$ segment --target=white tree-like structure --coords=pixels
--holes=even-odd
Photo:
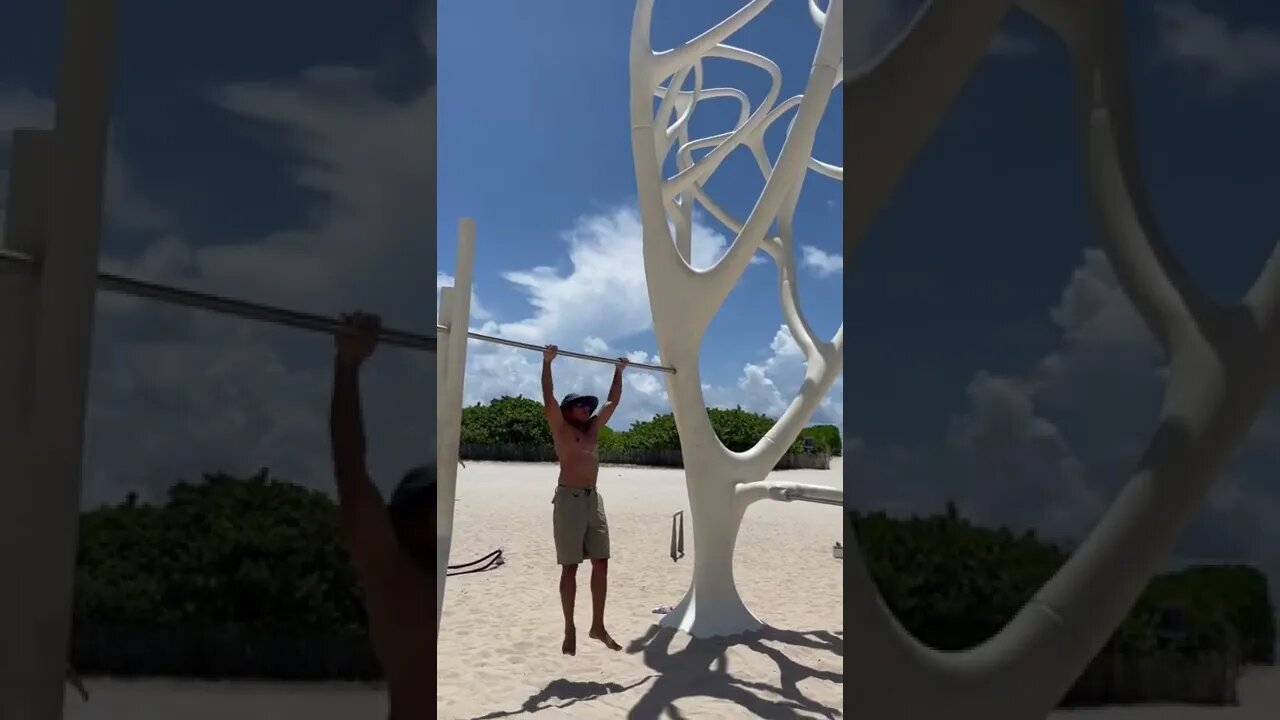
[[[1143,195],[1131,108],[1123,3],[1115,0],[970,0],[927,4],[891,48],[869,66],[851,72],[846,82],[846,145],[854,160],[845,212],[846,258],[935,129],[993,40],[1005,15],[1017,6],[1050,28],[1062,41],[1074,64],[1077,119],[1087,186],[1102,245],[1124,291],[1166,353],[1168,368],[1166,396],[1149,445],[1121,493],[1068,562],[1000,632],[980,645],[961,652],[939,652],[913,638],[886,607],[853,540],[846,555],[846,610],[856,651],[845,660],[845,680],[861,718],[945,717],[1021,720],[1046,716],[1132,607],[1140,592],[1167,556],[1273,394],[1280,372],[1280,250],[1273,253],[1255,283],[1239,302],[1220,306],[1201,294],[1160,239]]]
[[[733,551],[744,512],[751,503],[766,498],[785,500],[798,494],[838,501],[844,496],[839,489],[764,481],[797,436],[843,369],[843,326],[829,342],[816,336],[800,309],[793,219],[808,171],[841,181],[844,169],[812,158],[815,135],[832,93],[841,81],[843,52],[842,0],[830,0],[825,9],[811,0],[808,11],[820,30],[814,62],[803,94],[781,100],[781,70],[771,59],[724,42],[768,7],[772,0],[754,0],[725,20],[676,49],[654,52],[650,37],[654,0],[637,0],[633,23],[630,54],[632,146],[644,232],[643,257],[660,358],[678,372],[667,377],[667,390],[682,445],[695,546],[692,585],[684,597],[661,622],[701,638],[758,630],[762,623],[747,609],[734,584]],[[808,361],[802,386],[779,420],[755,446],[746,452],[731,452],[718,440],[707,414],[698,360],[708,326],[758,250],[766,252],[777,265],[782,309],[787,329]],[[748,218],[737,218],[708,195],[704,185],[738,147],[750,150],[766,182]],[[703,62],[710,58],[746,63],[767,73],[772,85],[757,104],[736,88],[703,88]],[[711,268],[697,269],[691,266],[694,207],[698,205],[737,235],[725,253]],[[724,133],[691,139],[690,120],[700,103],[709,100],[739,104],[737,123]],[[786,116],[791,123],[776,162],[765,149],[764,133]],[[667,178],[662,169],[674,149],[676,172]]]

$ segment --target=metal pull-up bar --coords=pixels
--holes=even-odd
[[[467,332],[468,338],[479,341],[542,353],[546,347],[485,334],[472,331]],[[614,365],[618,364],[618,359],[578,352],[558,349],[557,355],[598,362]],[[672,367],[632,362],[628,362],[627,367],[673,374],[677,371]],[[449,334],[449,329],[446,325],[437,324],[436,329],[437,334]]]
[[[329,334],[335,333],[341,326],[336,318],[290,310],[189,290],[171,287],[105,272],[98,272],[98,290],[251,320]],[[384,328],[379,335],[379,340],[387,345],[436,353],[436,337],[411,332]],[[34,259],[27,255],[0,249],[0,268],[32,273],[36,270]]]
[[[779,492],[775,493],[775,499],[787,502],[797,501],[838,506],[843,506],[843,491],[835,488],[820,488],[796,486],[780,487]]]

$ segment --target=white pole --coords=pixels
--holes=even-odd
[[[22,564],[6,570],[12,612],[0,619],[0,645],[4,663],[0,670],[0,718],[7,720],[50,720],[62,716],[80,505],[84,430],[101,229],[116,18],[115,0],[67,0],[65,4],[63,50],[56,103],[48,240],[42,258],[30,393],[32,401],[25,439],[27,454],[18,474],[4,478],[13,486],[15,523],[6,529],[5,543],[22,548]]]
[[[97,275],[97,290],[217,314],[331,335],[339,329],[341,322],[331,315],[321,315],[276,307],[254,302],[160,284],[100,271]],[[378,336],[381,344],[417,350],[436,351],[436,337],[383,326]],[[0,272],[12,271],[33,276],[39,273],[38,260],[30,254],[0,248]]]
[[[460,221],[454,287],[442,289],[441,320],[451,329],[462,330],[448,334],[444,352],[437,354],[437,363],[443,358],[446,367],[437,370],[438,381],[443,374],[443,384],[438,387],[438,407],[437,422],[438,456],[437,629],[441,619],[452,535],[457,478],[466,361],[467,339],[466,331],[469,325],[476,229],[473,219],[465,218]]]
[[[447,457],[444,430],[452,424],[447,388],[449,375],[448,370],[449,348],[460,341],[446,334],[443,338],[443,348],[438,344],[437,358],[436,413],[437,501],[437,638],[441,619],[451,543],[454,505],[456,494],[456,469],[451,480],[446,480],[446,468],[456,464],[459,459]],[[442,324],[449,322],[454,288],[446,286],[441,288],[437,306],[438,317]]]
[[[9,585],[16,587],[29,586],[31,568],[26,551],[33,528],[28,518],[29,460],[27,445],[35,339],[40,287],[38,276],[0,273],[0,569]],[[5,249],[40,256],[47,240],[52,163],[52,131],[20,128],[14,131],[4,244]],[[17,593],[0,592],[0,717],[10,717],[9,710],[28,700],[30,690],[19,673],[27,661],[23,645],[18,640],[26,622]]]

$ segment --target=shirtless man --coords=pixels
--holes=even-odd
[[[364,596],[372,644],[387,681],[390,720],[414,720],[434,716],[435,614],[436,475],[434,466],[416,468],[404,476],[387,504],[368,475],[358,371],[376,347],[380,324],[378,317],[358,313],[342,316],[342,327],[335,337],[336,353],[330,419],[332,451],[340,509],[340,522],[344,540]]]
[[[565,628],[562,652],[568,655],[576,654],[576,634],[574,618],[577,570],[584,558],[591,560],[592,621],[588,635],[615,651],[621,649],[605,629],[604,618],[608,562],[610,553],[608,525],[604,507],[596,488],[599,465],[597,447],[600,428],[605,426],[616,409],[621,396],[623,372],[627,364],[626,358],[619,359],[606,403],[597,414],[598,398],[570,393],[558,402],[554,394],[551,365],[557,353],[557,347],[549,344],[544,352],[542,383],[544,406],[560,468],[558,485],[553,499],[553,529],[558,563],[561,567],[559,585]]]

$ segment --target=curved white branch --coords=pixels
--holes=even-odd
[[[719,46],[711,51],[708,55],[739,61],[765,70],[770,75],[770,87],[764,99],[756,109],[730,132],[696,141],[715,146],[710,153],[697,161],[690,169],[682,171],[666,182],[665,193],[671,195],[679,194],[691,184],[702,181],[714,171],[732,151],[749,139],[762,136],[769,126],[770,113],[781,91],[781,69],[769,59],[749,51],[729,46]]]
[[[1143,194],[1139,159],[1133,125],[1124,41],[1122,7],[1117,5],[1090,13],[1090,44],[1077,47],[1077,105],[1086,147],[1090,194],[1102,236],[1104,249],[1123,289],[1167,352],[1172,349],[1176,333],[1201,333],[1208,328],[1198,327],[1210,321],[1211,304],[1199,290],[1161,239]]]
[[[972,0],[948,2],[932,2],[921,10],[910,27],[888,51],[872,63],[854,72],[845,82],[845,154],[858,160],[849,170],[844,209],[845,257],[849,258],[923,146],[934,132],[982,58],[1011,6],[1013,0]]]
[[[777,240],[778,251],[771,254],[778,265],[780,300],[785,323],[790,333],[807,360],[813,360],[819,353],[819,341],[805,317],[800,303],[794,239],[794,216],[803,186],[804,175],[800,174],[778,217],[779,234]]]
[[[809,0],[809,7],[811,19],[820,30],[825,28],[828,18],[830,12],[822,10],[816,0]],[[837,68],[835,83],[836,81],[837,86],[843,82],[844,71],[843,54],[843,46]],[[829,8],[833,3],[828,3]],[[839,23],[840,19],[835,22]]]
[[[1166,352],[1173,348],[1176,334],[1182,332],[1197,332],[1196,317],[1203,314],[1209,305],[1176,265],[1171,253],[1157,240],[1154,229],[1144,224],[1136,207],[1138,201],[1131,193],[1138,191],[1136,183],[1128,179],[1129,172],[1121,165],[1119,143],[1115,135],[1111,112],[1104,108],[1095,108],[1089,113],[1087,139],[1089,149],[1090,191],[1102,237],[1102,246],[1122,288]]]
[[[767,473],[775,466],[807,423],[843,369],[843,323],[833,337],[831,342],[816,346],[808,359],[805,377],[797,394],[775,424],[751,449],[733,455],[756,473]]]
[[[678,47],[670,50],[652,53],[652,66],[656,75],[665,76],[673,74],[676,68],[690,64],[695,57],[707,55],[715,46],[719,45],[752,20],[771,4],[773,0],[752,0],[746,5],[721,22]]]
[[[814,142],[815,133],[831,93],[829,81],[835,72],[834,66],[814,66],[805,94],[777,162],[757,202],[735,242],[718,262],[705,271],[709,285],[715,288],[716,307],[721,304],[748,265],[751,257],[758,248],[787,198],[791,185],[799,180],[807,170]],[[832,29],[826,28],[823,35],[830,33]]]
[[[1259,276],[1244,297],[1243,303],[1254,317],[1260,333],[1265,338],[1273,338],[1280,333],[1280,244],[1278,244],[1269,258]],[[1267,340],[1263,342],[1277,342],[1274,340]]]

